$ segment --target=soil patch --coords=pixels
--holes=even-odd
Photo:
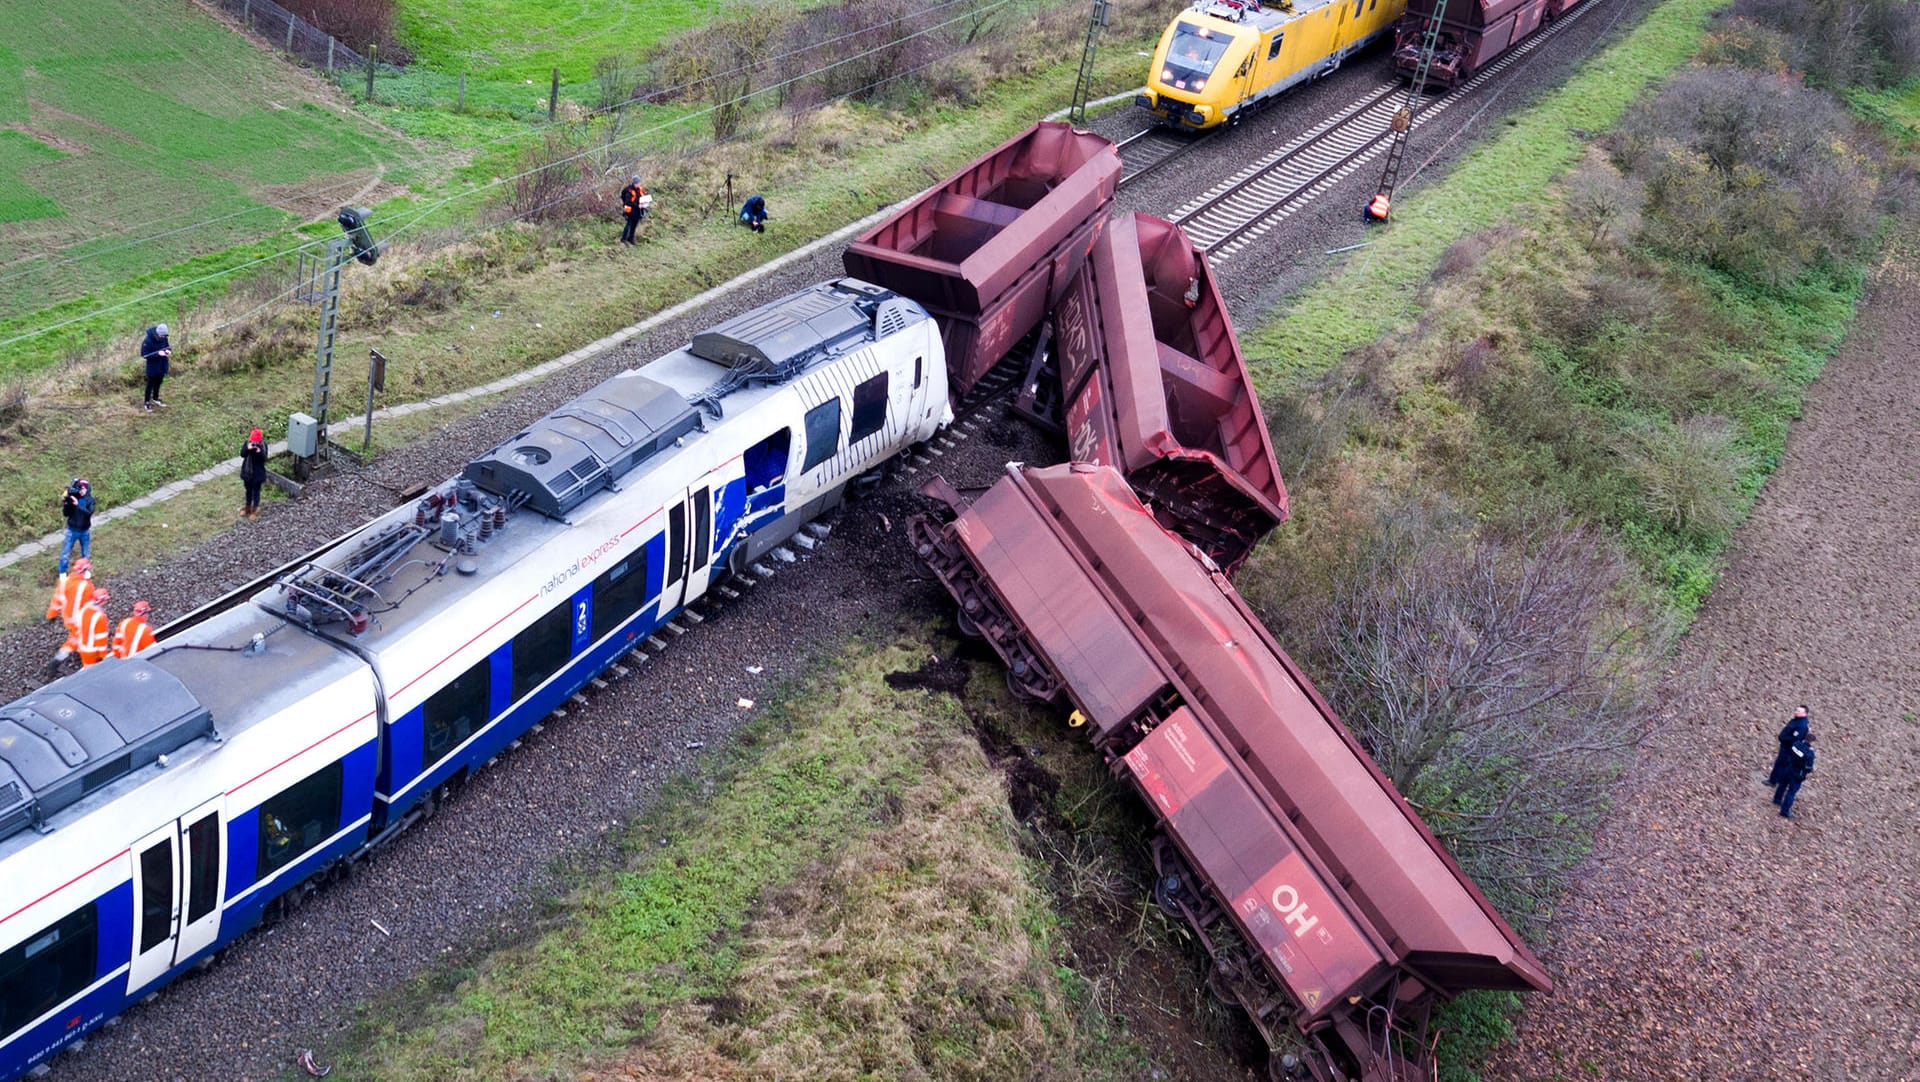
[[[1920,500],[1920,366],[1920,224],[1908,223],[1875,273],[1852,334],[1811,391],[1782,463],[1741,533],[1725,574],[1675,659],[1675,685],[1700,689],[1655,732],[1620,788],[1617,807],[1555,924],[1557,940],[1543,953],[1558,985],[1555,995],[1530,1000],[1513,1043],[1499,1052],[1486,1077],[1512,1080],[1685,1078],[1698,1081],[1813,1078],[1912,1080],[1920,1073],[1920,790],[1912,765],[1920,755],[1920,552],[1912,510]],[[1820,759],[1789,820],[1777,815],[1764,782],[1780,727],[1800,702],[1810,706]]]

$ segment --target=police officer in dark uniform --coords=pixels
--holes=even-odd
[[[1810,732],[1795,741],[1788,750],[1788,762],[1783,773],[1782,781],[1777,785],[1773,799],[1780,808],[1779,815],[1790,819],[1792,806],[1801,784],[1813,771],[1816,757],[1813,747],[1815,737]]]
[[[1791,749],[1793,744],[1808,734],[1810,725],[1809,711],[1805,705],[1800,705],[1794,715],[1778,734],[1778,749],[1775,760],[1767,781],[1768,786],[1778,787],[1785,779],[1785,772],[1791,761]]]

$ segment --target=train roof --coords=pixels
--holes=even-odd
[[[1180,17],[1200,16],[1265,32],[1331,5],[1334,0],[1301,0],[1261,3],[1256,0],[1197,0]]]
[[[1039,469],[1008,467],[1010,475],[963,514],[955,529],[998,594],[1074,691],[1097,732],[1114,732],[1170,682],[1211,742],[1231,752],[1232,774],[1259,794],[1272,822],[1303,852],[1329,895],[1345,897],[1378,937],[1375,950],[1448,995],[1471,988],[1546,989],[1551,983],[1543,968],[1382,773],[1221,574],[1199,562],[1145,510],[1120,474],[1106,467],[1076,466]],[[1245,817],[1225,820],[1225,830],[1254,829]]]
[[[229,738],[364,664],[349,649],[303,630],[287,618],[289,598],[313,607],[344,594],[341,572],[378,563],[387,578],[376,586],[386,606],[352,643],[374,649],[414,628],[548,543],[569,526],[564,517],[613,484],[666,464],[710,428],[691,401],[738,418],[775,394],[782,382],[927,317],[922,308],[888,290],[844,278],[788,296],[703,332],[696,343],[606,381],[474,461],[465,473],[477,493],[549,513],[513,515],[482,544],[436,548],[408,504],[370,523],[253,598],[181,631],[135,659],[111,659],[63,678],[0,708],[0,856],[24,843],[9,837],[115,798],[129,787],[119,784],[170,756],[178,763],[202,737]],[[565,459],[567,476],[499,468],[529,447]],[[405,605],[417,591],[436,603]]]

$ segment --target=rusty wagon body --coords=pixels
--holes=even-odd
[[[1159,902],[1188,921],[1212,955],[1214,991],[1244,1007],[1273,1047],[1283,1047],[1289,1028],[1308,1037],[1308,1063],[1317,1078],[1404,1082],[1430,1077],[1425,1017],[1434,1000],[1472,989],[1547,990],[1551,983],[1542,966],[1383,775],[1222,574],[1154,519],[1119,473],[1107,467],[1074,464],[1044,468],[1009,466],[1007,476],[970,503],[942,483],[928,486],[955,512],[949,522],[925,515],[914,523],[917,550],[959,602],[963,628],[982,634],[1007,663],[1017,691],[1072,705],[1072,719],[1150,807],[1164,835],[1155,844]]]
[[[1542,25],[1577,5],[1581,0],[1408,0],[1406,11],[1396,27],[1392,57],[1396,73],[1407,79],[1415,74],[1427,29],[1439,12],[1441,27],[1434,60],[1427,75],[1428,88],[1448,89],[1477,72],[1539,29]]]
[[[847,273],[913,298],[932,313],[943,331],[952,389],[964,393],[1040,323],[1085,259],[1091,239],[1103,226],[1122,171],[1117,149],[1106,138],[1056,122],[1041,122],[910,201],[897,213],[860,235],[842,254]]]

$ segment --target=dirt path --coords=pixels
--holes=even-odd
[[[1626,781],[1618,808],[1558,920],[1557,942],[1545,953],[1559,990],[1532,1005],[1488,1079],[1909,1080],[1920,1078],[1920,623],[1920,439],[1920,228],[1911,225],[1875,274],[1853,334],[1811,390],[1784,459],[1740,536],[1724,577],[1681,649],[1674,680],[1698,682],[1695,700],[1654,735]],[[1790,822],[1776,815],[1763,782],[1779,728],[1798,702],[1810,704],[1820,759]]]

